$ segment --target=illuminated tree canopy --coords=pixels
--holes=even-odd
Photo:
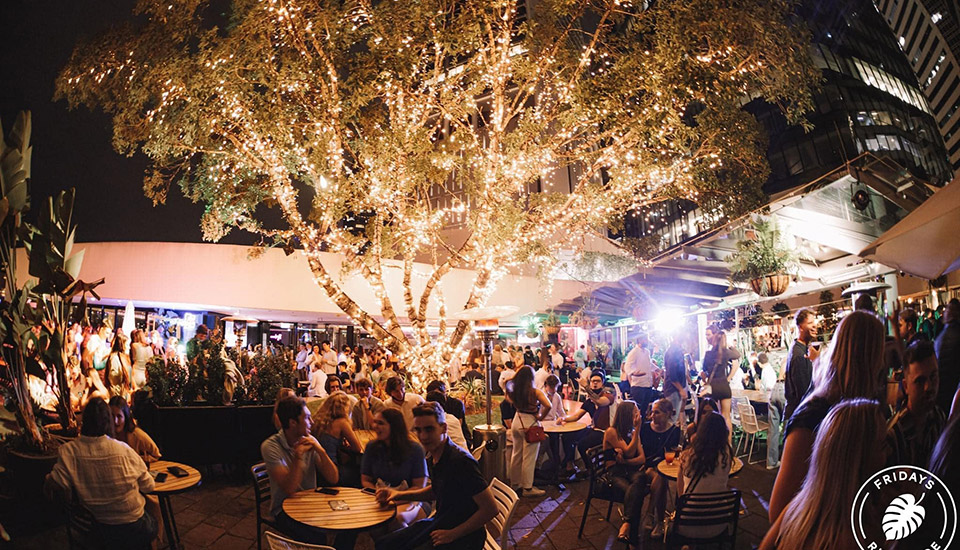
[[[387,347],[411,359],[416,382],[442,373],[442,357],[458,345],[468,326],[462,322],[448,328],[441,318],[439,340],[427,334],[427,308],[439,302],[443,318],[442,279],[452,268],[471,267],[477,274],[468,302],[454,308],[482,305],[507,271],[521,265],[549,266],[557,248],[575,248],[586,232],[604,228],[612,216],[662,200],[686,197],[721,217],[756,206],[768,173],[765,136],[757,121],[740,107],[757,96],[780,106],[792,123],[801,121],[819,77],[808,56],[806,27],[792,18],[788,0],[660,0],[643,4],[619,0],[547,0],[524,2],[493,0],[312,0],[234,0],[225,6],[200,0],[140,0],[133,21],[79,46],[58,81],[58,97],[106,111],[114,118],[114,147],[127,155],[140,150],[153,160],[143,188],[155,202],[163,202],[172,183],[207,209],[201,222],[205,238],[216,241],[234,227],[260,234],[270,244],[303,248],[317,283],[340,308]],[[371,285],[381,302],[380,311],[366,311],[342,291],[338,279],[321,261],[320,251],[336,252]],[[383,283],[384,260],[402,261],[405,296],[391,299]],[[414,261],[432,265],[420,292],[413,293]],[[272,209],[283,217],[280,225],[266,223],[261,213]],[[401,321],[414,326],[413,337],[400,332]],[[544,182],[564,180],[561,193]]]

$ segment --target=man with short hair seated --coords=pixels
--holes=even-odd
[[[282,509],[283,501],[289,496],[299,491],[316,489],[318,471],[324,482],[331,485],[337,482],[339,475],[337,467],[314,436],[310,434],[311,416],[304,399],[297,397],[284,397],[277,405],[277,413],[281,426],[281,430],[266,439],[261,445],[261,453],[269,476],[271,495],[270,513],[275,519],[280,530],[298,540],[318,544],[326,544],[326,535],[322,532],[308,527],[290,518]]]
[[[60,497],[71,498],[70,492],[74,493],[82,505],[88,509],[95,519],[97,532],[108,549],[148,549],[158,533],[158,525],[153,516],[145,511],[146,502],[143,494],[154,490],[155,484],[142,458],[129,446],[114,439],[114,426],[110,408],[102,398],[96,397],[89,402],[84,410],[80,437],[61,446],[57,462],[46,478],[45,491],[52,500],[63,501]]]
[[[413,409],[418,405],[425,401],[422,397],[413,393],[409,393],[405,391],[405,384],[403,379],[399,377],[393,377],[386,380],[385,389],[388,397],[384,402],[385,408],[395,408],[402,412],[408,430],[413,430]]]
[[[486,536],[485,526],[498,512],[495,499],[475,460],[469,452],[453,443],[447,435],[446,414],[440,404],[430,401],[416,406],[413,410],[414,418],[414,430],[426,454],[431,484],[425,487],[400,490],[389,488],[379,488],[375,497],[382,503],[436,500],[435,515],[416,522],[377,541],[376,550],[411,550],[416,549],[479,550],[483,548]]]
[[[907,348],[904,355],[903,385],[907,403],[888,422],[887,443],[891,451],[888,460],[888,465],[908,464],[920,467],[926,467],[933,449],[946,423],[946,416],[936,403],[939,381],[938,363],[933,344],[926,340],[918,339]]]

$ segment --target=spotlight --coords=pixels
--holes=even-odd
[[[852,197],[852,204],[858,211],[862,211],[866,209],[869,205],[870,201],[870,197],[866,190],[861,189],[856,191]]]

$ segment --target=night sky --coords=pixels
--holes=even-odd
[[[74,187],[78,190],[73,217],[78,225],[77,242],[118,241],[155,241],[202,242],[199,221],[204,208],[185,199],[178,189],[171,189],[166,204],[154,207],[142,192],[142,182],[147,160],[141,153],[129,158],[114,151],[111,144],[111,125],[108,115],[83,108],[70,111],[65,101],[53,102],[55,78],[67,61],[77,41],[129,16],[134,2],[130,0],[0,0],[0,114],[6,134],[12,126],[18,110],[32,110],[33,128],[31,143],[33,148],[31,193],[34,209],[59,190]],[[221,242],[250,243],[251,236],[234,231]]]

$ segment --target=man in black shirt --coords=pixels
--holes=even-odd
[[[485,524],[494,518],[498,512],[495,499],[472,455],[451,442],[447,436],[445,412],[439,403],[425,402],[414,408],[414,431],[426,453],[431,483],[428,487],[403,490],[380,488],[375,497],[381,502],[436,501],[436,516],[418,521],[405,528],[381,538],[376,545],[377,550],[409,550],[423,548],[469,550],[482,550],[486,537]]]
[[[792,347],[786,366],[785,390],[786,406],[783,417],[785,422],[790,418],[808,392],[812,377],[812,362],[819,357],[819,347],[810,346],[816,334],[816,322],[814,313],[810,309],[803,308],[797,311],[795,318],[799,334]]]
[[[472,438],[467,424],[465,412],[465,403],[458,398],[447,395],[447,384],[440,380],[433,380],[427,386],[427,393],[434,391],[438,391],[443,394],[444,399],[440,404],[446,413],[452,415],[460,421],[462,433],[465,440],[472,447]]]

